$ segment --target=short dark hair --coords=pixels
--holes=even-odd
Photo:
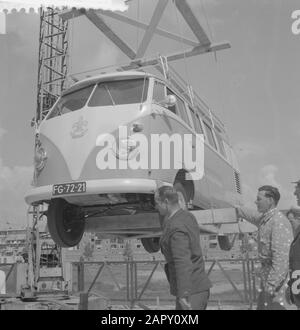
[[[258,191],[264,191],[266,197],[273,198],[273,199],[274,200],[276,207],[279,201],[281,196],[280,195],[279,190],[275,187],[267,185],[266,185],[259,188]]]
[[[177,192],[174,187],[168,186],[163,186],[158,189],[159,200],[160,199],[161,201],[165,201],[166,198],[171,204],[175,204],[178,203],[178,196]]]
[[[292,208],[288,210],[286,214],[287,218],[289,214],[293,214],[296,219],[300,220],[300,209],[298,209]]]

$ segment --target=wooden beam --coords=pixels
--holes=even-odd
[[[109,11],[97,10],[96,13],[100,13],[101,15],[109,17],[130,25],[146,30],[148,27],[148,25],[139,21],[132,19],[120,14],[113,12]],[[157,28],[156,30],[155,28],[155,33],[163,37],[165,37],[190,46],[194,47],[198,45],[198,42],[185,38],[164,30],[162,29]],[[67,10],[69,11],[64,11],[60,14],[58,15],[64,20],[68,20],[79,16],[84,15],[84,12],[79,10]]]
[[[185,58],[187,58],[206,53],[213,52],[221,50],[230,48],[231,47],[229,43],[225,42],[225,43],[211,45],[209,46],[198,46],[192,49],[185,52],[182,52],[167,56],[166,57],[168,62],[179,60]],[[128,70],[137,69],[141,67],[154,66],[160,63],[158,58],[154,58],[152,59],[146,60],[144,61],[140,60],[132,61],[128,66],[124,66],[119,69],[125,70]]]
[[[137,58],[135,53],[118,35],[105,23],[103,19],[96,14],[94,10],[90,10],[85,12],[85,15],[99,30],[103,32],[105,36],[109,39],[124,53],[131,59]]]
[[[168,0],[159,0],[152,17],[149,25],[138,49],[136,57],[139,58],[143,57],[147,49],[155,31],[160,21],[163,14],[168,3]]]
[[[178,10],[179,10],[186,22],[189,26],[199,41],[201,45],[206,46],[211,44],[211,42],[208,37],[206,33],[200,24],[186,0],[175,0],[175,4]]]
[[[81,16],[85,14],[85,10],[81,10],[73,9],[69,10],[68,8],[68,10],[64,10],[59,13],[59,17],[63,20],[65,21],[68,20]]]

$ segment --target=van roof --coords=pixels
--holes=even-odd
[[[123,79],[125,80],[126,78],[131,79],[147,77],[154,77],[163,80],[166,84],[170,83],[163,78],[152,74],[148,72],[140,71],[125,71],[122,72],[105,73],[91,77],[86,78],[77,82],[69,88],[64,92],[63,91],[62,96],[76,91],[83,88],[96,84],[102,81],[108,80]],[[214,119],[214,121],[218,124],[219,128],[219,132],[225,133],[224,126],[223,122],[221,121],[213,111],[211,111],[211,114]],[[202,105],[204,104],[204,107],[201,107],[202,112],[208,119],[210,115],[207,109],[209,108],[205,103],[202,98],[200,98],[195,92],[195,96],[200,100]],[[227,140],[227,136],[223,137]]]
[[[104,80],[113,80],[117,78],[123,78],[123,79],[127,78],[132,79],[137,78],[141,78],[147,76],[154,76],[150,74],[145,72],[137,71],[127,71],[125,72],[117,72],[105,74],[102,74],[84,79],[77,82],[64,92],[62,95],[65,95],[71,93],[87,86],[96,84]]]

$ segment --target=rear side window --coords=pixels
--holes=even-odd
[[[231,164],[233,164],[232,154],[230,146],[224,141],[223,142],[223,143],[227,157],[226,157]]]
[[[186,110],[185,104],[183,100],[181,98],[177,97],[177,104],[176,104],[181,118],[189,125],[190,125],[188,118],[188,116]]]
[[[176,107],[176,105],[170,107],[168,107],[168,111],[169,110],[175,114],[177,114]],[[175,93],[168,88],[167,89],[167,95],[175,95]]]
[[[196,133],[201,134],[203,134],[203,130],[202,128],[200,119],[197,113],[195,113],[193,109],[190,106],[190,110],[191,112],[192,118],[194,125]]]
[[[214,148],[217,150],[217,146],[213,135],[213,132],[210,126],[205,122],[204,121],[204,125],[205,129],[209,144]]]
[[[216,134],[216,136],[218,143],[220,152],[224,158],[226,158],[226,154],[222,138],[221,137],[219,134]]]

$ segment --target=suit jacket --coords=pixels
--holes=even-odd
[[[164,222],[162,236],[160,242],[162,253],[164,254],[166,261],[165,270],[170,286],[170,293],[175,296],[180,297],[186,297],[196,293],[208,290],[212,286],[205,271],[205,265],[200,244],[200,230],[195,218],[190,212],[180,209],[170,218]]]
[[[290,268],[291,271],[298,270],[300,270],[300,226],[298,226],[297,230],[296,228],[294,239],[291,245],[290,250],[289,262]]]
[[[290,248],[289,263],[290,273],[290,277],[289,286],[292,288],[293,283],[295,282],[297,278],[292,278],[292,275],[294,271],[300,270],[300,225],[295,232],[294,240],[293,241]],[[300,307],[300,293],[296,294],[292,293],[293,302],[299,307]],[[296,286],[299,287],[299,286],[300,285]]]

